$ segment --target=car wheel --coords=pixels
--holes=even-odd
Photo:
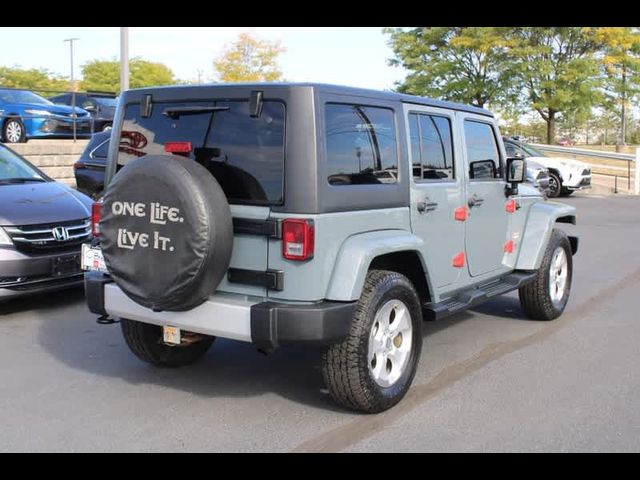
[[[549,171],[549,179],[548,196],[554,198],[558,197],[562,190],[562,184],[559,176],[555,173]]]
[[[566,188],[563,188],[561,192],[562,196],[569,196],[573,194],[574,192],[574,190],[570,190]]]
[[[329,347],[323,356],[322,369],[324,380],[333,399],[339,404],[347,408],[368,413],[376,413],[386,410],[400,401],[408,390],[415,374],[422,346],[421,324],[422,320],[421,307],[418,295],[412,283],[404,276],[395,272],[380,270],[373,270],[368,273],[362,295],[357,304],[348,336],[344,341]]]
[[[26,142],[26,138],[25,129],[23,124],[19,119],[15,118],[11,118],[6,120],[2,130],[2,138],[5,143],[22,143]]]
[[[565,309],[570,294],[572,277],[572,251],[570,242],[566,234],[561,230],[553,229],[542,263],[533,282],[519,289],[519,297],[521,306],[527,316],[532,319],[548,321],[559,317]]]
[[[176,346],[167,345],[162,342],[163,338],[162,327],[126,319],[121,319],[121,329],[126,342],[130,350],[139,358],[144,361],[158,366],[173,367],[185,366],[193,363],[202,357],[208,350],[216,337],[208,337],[191,344]]]

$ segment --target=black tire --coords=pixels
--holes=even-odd
[[[121,329],[126,342],[130,350],[140,359],[154,365],[168,367],[178,367],[192,364],[201,358],[211,346],[216,337],[208,337],[195,343],[184,346],[170,346],[162,343],[162,327],[126,319],[121,319]]]
[[[325,383],[333,399],[340,405],[349,409],[369,413],[377,413],[388,409],[398,403],[408,391],[415,374],[422,347],[422,337],[421,333],[422,315],[419,297],[412,283],[404,276],[396,272],[381,270],[373,270],[368,273],[362,294],[357,304],[348,337],[340,343],[329,346],[322,358],[322,370]],[[400,300],[406,305],[411,317],[412,332],[411,349],[407,363],[397,381],[388,387],[381,387],[374,379],[369,368],[368,348],[369,336],[374,325],[376,313],[384,304],[393,299]]]
[[[563,196],[571,196],[574,192],[574,190],[570,190],[566,188],[563,188],[561,194]]]
[[[558,174],[550,171],[549,174],[549,180],[548,197],[555,198],[559,197],[562,191],[562,183],[560,178]]]
[[[519,296],[521,307],[528,318],[536,320],[546,321],[553,320],[561,315],[565,308],[570,294],[572,278],[572,251],[570,242],[567,236],[562,230],[554,229],[549,240],[540,268],[537,272],[535,281],[519,289]],[[567,278],[563,296],[556,303],[552,300],[550,289],[550,272],[551,264],[555,251],[559,248],[564,249],[567,262]]]
[[[19,118],[8,118],[5,122],[2,129],[2,139],[4,143],[13,143],[13,144],[26,142],[26,134],[24,125]],[[20,130],[20,134],[17,140],[9,138],[9,130],[11,125],[15,125]]]

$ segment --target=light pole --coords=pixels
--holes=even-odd
[[[129,27],[120,27],[120,89],[121,93],[129,89]]]
[[[75,93],[74,76],[73,53],[73,42],[79,40],[79,38],[71,38],[63,40],[70,43],[70,80],[72,99],[72,114],[73,136],[73,141],[76,142],[76,123],[75,100]]]

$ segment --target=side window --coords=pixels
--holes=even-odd
[[[81,108],[91,107],[95,107],[95,104],[93,100],[86,98],[88,99],[82,99],[79,103]]]
[[[514,144],[509,142],[505,142],[504,144],[507,157],[511,158],[516,157],[526,157],[526,155],[524,151],[520,148]]]
[[[52,100],[54,104],[66,105],[66,104],[70,103],[70,99],[69,96],[65,95],[61,95]]]
[[[105,159],[108,155],[109,144],[110,142],[111,141],[107,140],[105,141],[104,141],[95,148],[91,153],[91,157],[95,159]]]
[[[465,120],[464,125],[466,150],[470,176],[470,180],[484,180],[501,178],[501,161],[498,147],[492,126],[486,123],[469,120]]]
[[[332,185],[378,184],[397,183],[398,159],[396,134],[393,111],[386,108],[339,104],[327,104],[325,109],[327,165],[328,182]]]
[[[413,162],[413,176],[416,181],[427,180],[451,180],[455,178],[450,119],[440,116],[421,114],[410,114],[410,137]]]

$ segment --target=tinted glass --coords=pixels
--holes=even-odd
[[[11,179],[42,179],[41,175],[28,164],[10,150],[0,146],[0,181]]]
[[[519,156],[525,157],[526,155],[524,151],[520,148],[514,144],[509,142],[505,142],[505,148],[507,157],[511,158]]]
[[[397,145],[393,113],[391,109],[354,105],[328,104],[325,111],[328,182],[333,185],[372,184],[397,183]]]
[[[420,139],[419,116],[416,114],[410,114],[409,119],[410,141],[410,145],[412,157],[412,170],[414,178],[418,179],[422,179],[422,161]]]
[[[93,151],[92,156],[96,159],[105,159],[108,155],[109,144],[110,144],[109,140],[103,140]]]
[[[467,155],[470,171],[475,172],[472,178],[479,179],[497,178],[501,177],[500,160],[499,152],[495,137],[491,125],[475,121],[465,120],[464,124],[465,132],[465,140]],[[474,162],[479,162],[474,166]]]
[[[524,151],[529,155],[527,156],[540,157],[545,157],[546,155],[542,152],[528,145],[524,146],[524,144],[522,147]]]
[[[0,89],[0,101],[8,103],[26,103],[42,105],[52,105],[54,103],[32,92],[24,90],[20,90]]]
[[[412,133],[411,146],[413,153],[416,149],[414,142],[418,141],[420,151],[421,165],[416,165],[415,152],[413,173],[415,180],[450,180],[455,177],[453,167],[453,147],[451,135],[451,124],[447,118],[430,115],[412,114],[411,124],[414,125],[417,119],[417,125],[411,127],[411,129],[417,128],[419,132],[416,139]]]
[[[76,105],[81,107],[82,108],[91,107],[95,107],[96,106],[94,101],[89,99],[76,99]]]
[[[283,199],[285,105],[280,101],[264,101],[261,117],[255,119],[250,116],[248,101],[219,101],[215,102],[154,103],[151,118],[140,118],[140,104],[127,105],[121,135],[118,163],[124,165],[145,154],[166,154],[164,147],[165,142],[190,142],[193,148],[188,156],[204,166],[216,177],[231,203],[263,204],[281,204]],[[227,110],[186,114],[173,118],[162,114],[168,109],[194,106],[207,107],[219,107]]]
[[[66,105],[66,104],[70,103],[70,97],[65,95],[62,95],[50,98],[50,102],[51,101],[56,104]]]
[[[117,99],[115,98],[103,97],[92,97],[93,100],[97,103],[103,106],[107,107],[111,107],[115,108],[117,105]]]

